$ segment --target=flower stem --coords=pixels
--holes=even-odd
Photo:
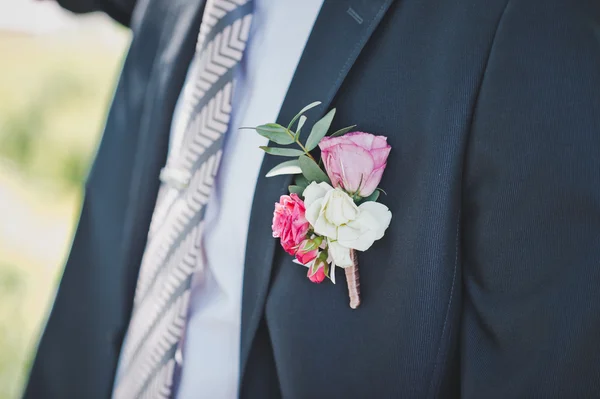
[[[295,136],[289,129],[286,129],[287,133],[293,138],[295,142],[304,152],[307,156],[315,162],[317,161],[314,158],[305,147]]]
[[[309,153],[303,145],[297,140],[296,142],[309,158],[316,162],[316,161],[313,156]]]
[[[346,277],[351,308],[355,309],[359,306],[361,302],[360,297],[360,287],[358,267],[358,262],[356,252],[354,249],[350,249],[350,255],[353,262],[353,266],[348,267],[344,268]]]

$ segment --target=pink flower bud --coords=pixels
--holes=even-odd
[[[300,243],[296,252],[296,259],[301,263],[305,265],[316,259],[319,254],[319,246],[321,245],[323,238],[321,237],[317,237],[313,239],[305,239]]]
[[[326,277],[324,267],[324,263],[317,260],[317,262],[320,262],[317,271],[313,274],[311,276],[311,269],[313,268],[309,268],[308,277],[310,281],[317,284],[322,282],[325,278]]]
[[[327,251],[321,251],[318,255],[314,262],[309,268],[307,276],[311,282],[316,283],[321,283],[327,277],[329,277],[329,265],[327,262]],[[317,237],[317,239],[322,239],[322,237]],[[321,242],[317,243],[320,245]]]

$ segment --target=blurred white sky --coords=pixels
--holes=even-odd
[[[76,16],[62,9],[52,0],[39,1],[33,0],[0,0],[0,31],[5,30],[23,33],[34,34],[45,34],[67,31],[79,30],[84,27],[87,29],[100,30],[102,34],[111,35],[115,34],[114,24],[108,24],[108,18],[102,15],[98,14],[86,16]]]

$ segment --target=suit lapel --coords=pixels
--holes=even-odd
[[[321,105],[310,113],[307,123],[314,122],[324,114],[356,59],[393,0],[325,0],[300,61],[279,114],[277,122],[286,125],[302,107],[313,101],[322,101]],[[289,177],[283,176],[266,179],[264,175],[274,166],[283,160],[267,156],[261,168],[253,203],[248,235],[245,265],[242,307],[240,381],[242,380],[250,348],[263,312],[271,275],[274,253],[277,243],[272,237],[271,225],[273,212],[273,204],[283,195],[288,193]]]

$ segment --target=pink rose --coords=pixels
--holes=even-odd
[[[391,148],[385,136],[377,136],[362,132],[353,132],[337,137],[324,137],[319,144],[327,173],[334,188],[340,187],[352,195],[356,193],[362,197],[367,197],[375,191],[381,179],[387,163],[387,159]]]
[[[315,283],[319,283],[323,282],[326,276],[325,271],[325,265],[327,264],[319,259],[317,259],[317,262],[319,262],[318,268],[316,272],[315,273],[311,275],[311,269],[313,268],[309,268],[309,270],[307,276],[311,282]]]
[[[273,237],[280,238],[281,244],[285,251],[294,256],[299,244],[305,239],[309,228],[309,223],[305,217],[305,207],[303,202],[296,194],[280,196],[280,202],[275,204],[275,208],[272,225]]]
[[[299,246],[295,255],[297,260],[304,265],[305,265],[317,258],[319,254],[319,246],[321,245],[323,238],[321,237],[317,237],[314,239],[306,239],[301,242]]]

